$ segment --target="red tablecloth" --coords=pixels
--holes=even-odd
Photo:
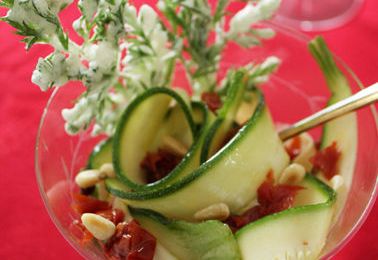
[[[3,23],[0,23],[0,125],[0,164],[1,168],[0,189],[1,198],[0,223],[0,259],[81,259],[60,234],[49,218],[40,197],[34,174],[34,146],[39,120],[50,93],[43,93],[30,82],[31,73],[37,61],[38,57],[46,55],[50,50],[43,46],[36,46],[27,55],[24,51],[23,46],[11,32],[11,28]],[[341,28],[327,32],[323,34],[331,47],[356,73],[365,84],[370,84],[378,80],[378,0],[367,0],[364,9],[353,21]],[[334,259],[342,259],[346,260],[359,259],[369,260],[378,259],[378,204],[376,204],[368,219],[354,238]],[[4,10],[0,10],[0,14],[4,14]]]

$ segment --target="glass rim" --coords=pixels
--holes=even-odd
[[[328,30],[332,30],[340,27],[346,24],[355,18],[361,11],[366,4],[365,0],[354,0],[350,7],[343,13],[339,15],[332,17],[324,19],[316,20],[301,20],[289,17],[278,12],[276,16],[277,22],[282,22],[290,25],[295,28],[302,30],[306,32],[319,32]]]
[[[85,257],[81,249],[73,239],[71,239],[67,231],[61,224],[54,213],[46,193],[44,189],[44,185],[40,167],[39,166],[39,155],[38,153],[42,130],[48,111],[56,96],[60,88],[61,87],[56,87],[52,92],[42,113],[38,128],[35,145],[35,158],[34,156],[35,171],[37,182],[39,192],[49,216],[65,240],[81,255]],[[329,259],[340,251],[353,237],[359,230],[367,218],[371,210],[378,195],[378,169],[376,169],[376,177],[375,186],[362,213],[344,238],[337,243],[331,251],[321,256],[322,259]],[[285,35],[288,35],[292,38],[307,43],[311,40],[311,37],[291,27],[283,25],[273,21],[268,21],[263,23],[263,24],[271,27],[277,31]],[[361,81],[342,59],[335,55],[334,56],[338,64],[342,66],[357,85],[359,89],[365,88]],[[374,105],[374,104],[368,106],[375,125],[375,131],[378,136],[378,112]]]

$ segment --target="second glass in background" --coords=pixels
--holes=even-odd
[[[363,4],[364,0],[282,0],[282,3],[276,19],[280,22],[303,31],[320,31],[333,29],[344,25],[356,16],[360,10]]]

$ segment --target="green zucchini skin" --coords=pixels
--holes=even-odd
[[[205,221],[200,223],[190,223],[185,221],[168,219],[159,213],[149,210],[143,209],[129,208],[131,214],[141,225],[144,228],[154,235],[161,244],[180,260],[206,259],[223,260],[237,260],[241,259],[238,246],[234,237],[230,229],[220,221],[214,220]]]
[[[201,146],[202,142],[196,141],[192,145],[180,164],[169,174],[165,177],[155,183],[147,184],[145,188],[151,189],[160,188],[177,178],[182,177],[186,173],[187,175],[190,169],[184,170],[184,166],[188,168],[190,163],[193,164],[192,168],[199,166],[199,159],[194,158],[198,154],[202,147]],[[105,140],[104,140],[97,144],[90,155],[87,166],[88,169],[98,169],[105,163],[112,163],[112,150],[113,146],[111,137]],[[198,118],[196,123],[197,127],[195,141],[196,139],[203,137],[208,125],[210,125],[212,121],[211,116],[203,103],[199,102],[192,102],[193,112],[197,113]]]
[[[222,202],[228,205],[232,213],[238,214],[256,195],[257,188],[265,179],[267,173],[272,170],[276,178],[289,163],[289,158],[276,132],[268,110],[265,104],[262,94],[258,93],[259,103],[252,117],[233,139],[214,156],[189,175],[161,189],[156,189],[148,191],[138,191],[132,192],[114,178],[106,180],[107,189],[114,195],[126,199],[128,204],[134,207],[151,209],[159,212],[170,218],[194,221],[194,213],[212,204]],[[265,134],[269,137],[267,142],[260,137]],[[253,142],[260,142],[254,147]]]
[[[214,163],[223,158],[228,154],[223,152],[218,155],[207,162],[202,164],[199,169],[196,170],[191,174],[179,182],[175,183],[172,185],[163,189],[152,190],[148,191],[142,191],[128,192],[132,189],[127,189],[123,184],[119,183],[117,179],[109,179],[106,181],[108,189],[112,194],[116,196],[124,199],[139,200],[147,200],[168,195],[178,190],[187,185],[205,173],[207,169],[211,168]],[[260,116],[265,108],[265,103],[261,96],[260,102],[253,116],[250,120],[250,124],[248,124],[243,128],[249,127],[253,127],[255,121],[257,121]],[[236,139],[231,143],[226,146],[231,147],[236,146],[239,141],[244,135],[244,131],[241,131]]]
[[[255,226],[261,225],[270,221],[281,217],[286,215],[295,214],[298,212],[306,211],[308,210],[310,211],[330,207],[335,201],[337,196],[335,191],[333,189],[313,175],[307,173],[303,181],[308,183],[311,188],[313,188],[315,192],[321,193],[324,199],[322,202],[315,203],[310,205],[304,205],[287,209],[283,211],[269,215],[251,223],[247,225],[238,231],[235,235],[237,237],[251,228]]]
[[[87,168],[90,169],[98,169],[105,163],[112,163],[112,146],[113,146],[112,142],[112,138],[109,138],[102,141],[98,144],[95,147],[91,153],[87,164]]]
[[[123,144],[122,140],[123,136],[124,128],[128,126],[128,123],[133,116],[139,116],[132,114],[138,109],[141,104],[158,95],[164,95],[170,98],[169,100],[173,99],[182,109],[186,118],[192,133],[193,138],[195,135],[195,125],[189,109],[184,100],[174,91],[167,88],[156,87],[150,89],[146,91],[142,94],[137,97],[126,109],[121,117],[114,136],[113,149],[113,163],[117,178],[123,183],[131,188],[135,190],[141,190],[146,188],[146,186],[142,181],[138,181],[130,179],[130,172],[125,172],[122,166],[122,162],[125,158],[121,158],[121,152],[123,148]],[[154,116],[155,107],[150,107],[149,111],[152,115],[141,115],[144,116]],[[131,138],[139,138],[140,141],[144,138],[139,136],[135,136]],[[134,149],[141,149],[143,148],[137,147]],[[140,135],[143,133],[142,129]]]
[[[336,194],[333,189],[312,175],[307,174],[302,184],[307,189],[303,192],[311,193],[318,198],[316,202],[312,201],[305,205],[297,206],[262,218],[245,226],[235,234],[243,259],[259,259],[263,260],[274,259],[281,259],[289,256],[295,259],[301,259],[300,255],[306,259],[318,259],[322,249],[326,241],[327,235],[330,227],[333,214],[333,208],[336,198]]]
[[[168,175],[161,179],[153,183],[145,185],[145,190],[149,191],[154,190],[163,189],[178,180],[190,174],[199,167],[200,163],[200,159],[199,159],[203,144],[203,140],[208,128],[212,121],[211,117],[203,103],[197,102],[193,103],[193,107],[197,109],[201,112],[203,117],[201,125],[195,136],[194,141],[188,152],[181,161]]]
[[[352,95],[351,89],[348,81],[344,74],[338,67],[331,53],[322,37],[317,37],[309,43],[309,49],[324,74],[328,87],[331,93],[331,96],[327,103],[327,106],[331,105]],[[330,145],[333,141],[337,141],[340,133],[336,131],[341,129],[346,130],[346,125],[341,124],[344,122],[348,124],[355,131],[351,131],[350,135],[351,139],[354,139],[356,125],[355,124],[355,113],[353,113],[336,119],[323,125],[323,132],[321,140],[321,148],[324,148]]]
[[[246,72],[242,70],[240,71],[236,71],[232,77],[229,88],[227,89],[227,93],[226,98],[223,105],[219,110],[217,118],[211,127],[205,139],[203,149],[201,155],[201,163],[205,162],[208,159],[213,155],[222,147],[225,138],[231,128],[232,128],[236,114],[241,103],[243,99],[247,84],[244,82],[246,77]]]
[[[357,154],[358,142],[358,135],[357,118],[356,113],[352,113],[333,120],[323,125],[321,140],[321,149],[325,148],[331,145],[335,142],[341,154],[338,164],[339,172],[338,174],[344,179],[344,185],[338,190],[338,198],[335,204],[336,212],[334,220],[336,220],[344,207],[352,182],[354,173]],[[331,105],[352,95],[352,92],[347,78],[339,68],[337,65],[331,52],[328,48],[323,38],[317,37],[309,43],[309,48],[311,53],[314,57],[322,71],[325,77],[329,89],[331,93],[331,97],[328,101],[327,106]],[[320,171],[318,175],[324,179],[326,179]]]

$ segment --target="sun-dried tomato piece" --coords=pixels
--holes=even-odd
[[[166,150],[159,148],[157,152],[148,152],[145,157],[141,162],[140,167],[145,171],[146,175],[146,179],[147,183],[151,183],[161,179],[167,175],[179,164],[183,157]]]
[[[156,239],[148,232],[142,228],[141,229],[140,225],[134,220],[129,223],[123,222],[119,223],[116,227],[116,232],[108,241],[104,246],[106,257],[113,260],[149,260],[153,259],[155,253],[156,243]]]
[[[222,105],[222,102],[220,96],[215,92],[203,92],[201,95],[201,99],[207,106],[212,112],[216,112]]]
[[[293,206],[294,200],[299,190],[303,189],[303,187],[295,185],[279,184],[275,185],[274,180],[273,173],[269,172],[266,179],[259,187],[257,193],[257,200],[259,204],[249,209],[241,215],[233,215],[228,218],[224,223],[228,224],[232,231],[235,232],[244,226],[265,216],[273,214],[287,209]]]
[[[111,221],[116,225],[124,220],[125,215],[124,212],[118,209],[109,209],[107,210],[103,210],[95,212],[95,214],[97,214]]]
[[[90,186],[92,187],[84,188],[80,188],[80,194],[88,196],[92,194],[93,194],[93,193],[95,190],[95,186]]]
[[[108,202],[99,200],[93,197],[88,196],[80,194],[81,193],[74,193],[73,196],[73,200],[72,207],[76,212],[80,214],[87,213],[94,213],[98,211],[107,210],[111,208],[111,206]]]
[[[235,124],[226,134],[225,139],[224,139],[222,147],[228,143],[239,131],[243,126],[244,125],[237,125]]]
[[[70,232],[73,237],[81,244],[84,246],[91,242],[94,237],[93,236],[85,227],[80,220],[74,220],[69,227]]]
[[[296,157],[298,156],[301,151],[301,138],[299,136],[295,136],[291,141],[289,145],[285,147],[286,150],[290,157],[290,160],[292,160]]]
[[[285,210],[293,206],[294,200],[296,195],[299,190],[303,189],[303,187],[297,185],[279,184],[275,185],[274,182],[273,173],[269,173],[267,180],[262,183],[258,189],[257,194],[257,199],[259,204],[262,208],[260,214],[261,212],[261,217],[268,215]]]
[[[314,157],[313,156],[310,160],[313,165],[313,171],[318,172],[316,171],[320,171],[323,172],[324,176],[329,180],[338,173],[338,166],[341,155],[341,153],[337,148],[337,144],[338,143],[334,142],[332,144],[324,149],[317,152]]]

